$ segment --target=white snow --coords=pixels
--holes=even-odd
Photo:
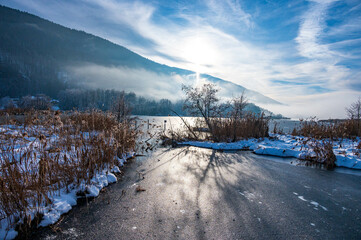
[[[63,190],[59,196],[54,196],[52,200],[53,204],[44,208],[44,213],[43,211],[44,216],[42,221],[40,222],[39,226],[47,226],[55,223],[60,217],[60,215],[66,213],[71,210],[72,206],[73,206],[77,204],[76,189],[75,189],[66,194],[65,190]]]
[[[329,210],[325,207],[321,205],[317,202],[313,201],[310,201],[310,205],[311,204],[315,206],[315,208],[321,207],[323,210],[327,211]]]
[[[52,197],[53,204],[44,208],[43,214],[44,214],[43,220],[40,222],[39,226],[47,226],[56,223],[59,219],[62,214],[66,213],[71,210],[72,206],[77,205],[77,197],[78,199],[77,193],[85,190],[86,197],[97,197],[99,194],[101,189],[108,185],[109,183],[113,183],[117,181],[116,175],[106,171],[101,172],[103,173],[98,174],[91,180],[92,184],[89,185],[83,184],[79,187],[72,190],[68,193],[66,193],[64,188],[59,196]]]
[[[0,239],[14,239],[18,234],[19,233],[12,228],[8,228],[8,224],[6,220],[7,219],[4,219],[0,221],[0,227],[1,225],[0,234]]]
[[[241,140],[237,142],[227,143],[218,143],[194,141],[180,142],[179,144],[213,149],[218,150],[252,150],[255,154],[268,155],[279,157],[291,157],[301,159],[305,159],[305,155],[314,156],[315,154],[309,144],[304,144],[307,142],[308,138],[300,136],[285,135],[275,134],[271,134],[269,138],[259,139],[253,139]],[[361,150],[356,148],[361,139],[358,138],[354,140],[346,139],[335,141],[333,143],[333,150],[336,157],[336,166],[357,169],[361,169]]]
[[[93,185],[89,185],[91,186],[87,186],[86,189],[87,194],[85,195],[88,197],[96,197],[98,196],[100,191],[99,188]]]
[[[107,179],[108,183],[113,183],[117,181],[117,180],[116,176],[112,173],[108,173],[107,175]]]
[[[302,196],[297,196],[299,195],[297,193],[293,192],[293,194],[294,194],[301,200],[305,202],[309,202],[312,206],[313,205],[314,210],[319,210],[319,207],[323,209],[324,211],[328,211],[328,209],[317,202],[312,200],[309,201]]]
[[[121,172],[118,166],[114,166],[111,170],[112,173],[120,173]]]
[[[240,194],[246,198],[248,200],[252,202],[256,199],[256,195],[255,194],[248,191],[242,191],[244,192],[239,191],[239,195]]]
[[[303,201],[307,201],[306,202],[308,201],[302,196],[298,196],[299,199]]]

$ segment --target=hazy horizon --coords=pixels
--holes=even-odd
[[[0,0],[0,4],[34,14],[62,25],[91,33],[114,42],[156,62],[211,75],[230,81],[261,93],[285,104],[284,106],[270,105],[260,105],[274,112],[293,118],[316,116],[320,118],[345,118],[345,108],[357,99],[361,94],[361,54],[361,2],[354,0],[338,1],[328,0],[306,1],[287,1],[283,3],[276,1],[150,1],[83,0],[79,1],[11,0]]]

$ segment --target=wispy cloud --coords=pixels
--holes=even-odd
[[[352,69],[349,67],[342,64],[342,62],[352,59],[359,59],[360,57],[352,53],[353,50],[349,51],[345,51],[345,47],[352,45],[359,49],[360,44],[358,39],[345,39],[346,33],[355,28],[361,29],[360,25],[348,23],[356,20],[353,18],[347,19],[346,23],[335,27],[328,27],[328,31],[326,34],[326,20],[328,16],[328,12],[333,5],[339,1],[331,0],[319,0],[317,1],[313,1],[310,5],[310,10],[303,15],[303,19],[300,25],[299,33],[296,39],[295,39],[298,45],[297,48],[301,56],[310,59],[307,64],[311,64],[315,67],[301,67],[305,70],[311,70],[307,75],[311,77],[310,80],[328,88],[334,90],[344,90],[352,86],[348,83],[352,82],[353,75],[359,75],[360,69]],[[343,38],[339,41],[327,43],[329,35],[335,35],[335,32],[342,34]],[[357,16],[356,23],[358,20]]]
[[[323,32],[323,27],[328,8],[332,3],[332,1],[317,1],[317,3],[313,3],[310,8],[309,11],[304,14],[301,25],[300,24],[299,34],[296,39],[296,41],[298,44],[298,49],[301,55],[308,58],[313,59],[330,59],[334,54],[330,50],[327,45],[322,44],[318,41]]]
[[[246,27],[252,27],[253,23],[251,14],[248,13],[243,9],[241,4],[239,0],[228,0],[222,1],[212,0],[208,0],[210,1],[206,1],[206,3],[216,21],[220,21],[223,23],[229,24],[231,25],[243,23]]]
[[[232,0],[219,1],[211,0],[187,1],[163,1],[91,0],[48,1],[44,0],[0,0],[4,4],[31,12],[61,24],[86,31],[103,37],[126,47],[144,56],[161,63],[214,75],[260,92],[290,105],[299,112],[309,111],[311,115],[319,115],[319,109],[308,104],[323,99],[337,98],[344,107],[351,102],[353,97],[361,92],[360,73],[361,40],[361,7],[357,1],[336,1],[330,0],[271,2]],[[113,76],[120,76],[120,69],[96,69],[104,73],[111,71]],[[344,114],[343,107],[328,116],[323,117],[340,116]],[[282,110],[285,115],[289,114],[289,110]],[[124,87],[132,84],[124,82]],[[339,97],[347,92],[347,97]]]

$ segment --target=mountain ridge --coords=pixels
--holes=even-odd
[[[85,65],[89,63],[107,68],[116,68],[121,69],[108,78],[114,79],[106,84],[110,86],[127,86],[126,74],[122,74],[123,80],[117,83],[117,78],[121,70],[125,68],[132,69],[142,69],[155,74],[150,75],[134,77],[133,82],[138,82],[141,86],[147,77],[159,88],[166,86],[160,93],[165,94],[170,81],[177,82],[177,79],[166,80],[166,76],[178,75],[182,77],[185,84],[195,72],[158,63],[142,56],[120,45],[81,30],[72,29],[42,18],[32,14],[0,5],[0,81],[1,85],[8,84],[4,89],[0,91],[0,96],[13,95],[17,92],[24,94],[34,94],[40,92],[44,92],[54,96],[58,90],[66,89],[70,86],[75,87],[82,83],[86,86],[90,86],[89,82],[96,85],[96,80],[83,73],[78,75],[68,70],[69,66],[76,67]],[[224,95],[239,94],[245,91],[250,100],[260,103],[280,104],[278,101],[234,83],[206,74],[200,74],[200,77],[221,87]],[[164,74],[162,82],[158,79],[157,74]],[[103,82],[106,76],[97,75]],[[19,74],[23,78],[19,81]],[[148,87],[153,85],[148,82]]]

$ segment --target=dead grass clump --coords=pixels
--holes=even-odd
[[[361,130],[360,126],[361,120],[355,119],[348,119],[340,124],[339,129],[341,130],[338,130],[344,134],[342,135],[347,135],[345,136],[349,138],[360,137],[361,135]]]
[[[353,139],[361,136],[361,130],[359,126],[358,120],[352,119],[345,120],[341,121],[318,121],[314,118],[306,120],[301,120],[301,126],[297,129],[293,129],[292,134],[293,136],[299,135],[312,138],[319,139],[332,139],[332,140],[348,138]]]
[[[314,118],[310,118],[312,119],[304,120],[300,119],[301,123],[301,127],[298,129],[294,129],[292,133],[292,135],[301,135],[306,137],[310,137],[315,139],[319,139],[326,138],[334,139],[335,135],[334,126],[331,124],[323,123],[319,122]]]
[[[241,139],[256,138],[263,138],[269,136],[268,131],[269,131],[268,122],[269,120],[265,118],[263,114],[259,115],[254,114],[250,113],[246,113],[242,118],[222,118],[212,119],[213,131],[213,137],[212,135],[213,140],[218,142],[222,141],[231,142],[237,141]]]
[[[111,129],[119,123],[116,119],[115,116],[110,113],[105,113],[100,111],[94,110],[87,112],[74,112],[70,113],[68,117],[72,121],[72,125],[75,125],[79,127],[81,131],[98,131],[109,130]]]
[[[265,118],[263,114],[258,115],[251,113],[247,113],[242,117],[234,118],[230,117],[224,118],[221,117],[217,118],[210,118],[207,124],[203,118],[196,118],[192,125],[183,119],[184,127],[176,130],[171,129],[161,135],[161,139],[164,145],[176,145],[177,142],[188,141],[206,141],[223,142],[234,142],[243,139],[269,137],[269,126],[268,128],[269,119]],[[207,128],[210,125],[212,129]]]
[[[9,108],[8,108],[0,110],[0,116],[9,115],[23,115],[24,111],[24,110],[19,108],[13,107]]]
[[[0,207],[5,216],[9,224],[21,219],[27,224],[31,222],[35,212],[39,212],[39,205],[50,203],[47,193],[50,191],[49,184],[45,178],[45,169],[46,167],[44,163],[45,160],[37,161],[37,155],[32,151],[28,149],[23,151],[19,151],[14,147],[21,142],[17,139],[8,144],[1,142],[0,165]]]
[[[336,157],[333,151],[333,145],[332,141],[326,140],[318,141],[314,139],[307,139],[308,143],[307,144],[314,154],[310,154],[305,157],[305,160],[309,161],[314,164],[320,164],[324,165],[327,169],[332,169],[336,166],[335,161],[336,163]]]
[[[50,203],[50,196],[57,194],[62,188],[70,189],[84,183],[90,183],[95,175],[118,164],[118,158],[123,158],[124,154],[135,151],[139,131],[129,122],[119,123],[111,114],[94,111],[85,113],[75,112],[64,114],[52,111],[27,111],[21,126],[4,125],[0,133],[0,219],[7,219],[9,224],[13,224],[22,219],[27,223],[31,222],[40,207]]]

